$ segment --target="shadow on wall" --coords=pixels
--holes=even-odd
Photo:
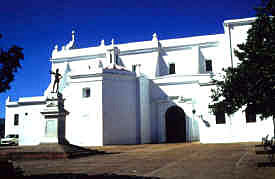
[[[3,138],[5,135],[5,120],[1,118],[0,119],[0,138]]]
[[[169,69],[163,58],[163,56],[167,56],[167,54],[162,48],[160,44],[160,50],[158,55],[158,59],[156,69],[156,73],[155,75],[156,77],[161,76],[168,75],[169,73]]]
[[[205,68],[205,58],[200,49],[199,51],[199,67],[198,65],[199,69],[199,73],[204,74],[202,73],[206,73]]]
[[[120,57],[118,55],[117,62],[116,63],[121,66],[125,67],[125,65]]]
[[[208,121],[204,120],[202,114],[199,118],[201,119],[205,126],[209,128],[210,127],[211,127],[210,123]]]
[[[257,162],[257,167],[275,167],[275,162],[259,162],[258,164]]]

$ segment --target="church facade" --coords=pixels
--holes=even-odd
[[[103,39],[99,46],[79,49],[74,48],[75,39],[73,32],[71,41],[60,49],[56,45],[52,53],[51,61],[53,72],[58,68],[62,78],[59,85],[59,90],[64,99],[64,107],[68,113],[66,117],[64,127],[66,140],[72,144],[83,146],[97,146],[117,144],[129,144],[200,141],[202,143],[219,143],[257,141],[268,134],[273,135],[273,125],[272,120],[262,120],[257,116],[246,114],[245,110],[241,110],[230,116],[223,113],[212,114],[208,107],[210,101],[211,89],[216,88],[212,81],[222,75],[222,69],[239,64],[233,53],[239,43],[246,42],[247,32],[255,18],[228,20],[223,23],[224,34],[209,35],[165,40],[159,40],[157,34],[153,34],[152,40],[122,44],[115,44],[113,39],[111,45],[105,45]],[[6,134],[19,134],[19,145],[40,145],[45,130],[51,131],[50,125],[47,126],[42,112],[51,93],[54,80],[53,76],[51,81],[43,96],[21,98],[17,101],[6,100],[6,119],[5,128]]]

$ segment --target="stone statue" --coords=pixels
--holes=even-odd
[[[55,80],[54,81],[53,88],[52,92],[54,92],[58,93],[59,88],[59,84],[60,80],[62,77],[62,76],[63,75],[59,74],[59,70],[57,67],[56,72],[52,72],[51,70],[50,74],[55,75]],[[56,86],[56,90],[55,92],[55,88]]]

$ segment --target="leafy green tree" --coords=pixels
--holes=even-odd
[[[14,73],[18,71],[18,68],[21,68],[20,60],[24,60],[24,56],[22,52],[23,49],[17,46],[13,46],[7,50],[0,48],[0,93],[4,92],[10,89],[10,84],[14,79]],[[1,40],[2,36],[0,33],[0,38]]]
[[[246,42],[238,45],[239,50],[234,51],[240,62],[240,63],[237,67],[224,69],[225,74],[222,81],[214,80],[217,85],[216,89],[212,90],[212,102],[209,106],[214,113],[221,110],[230,115],[244,107],[248,108],[256,114],[260,114],[262,118],[273,116],[274,132],[275,135],[275,18],[273,18],[275,14],[275,0],[263,0],[261,7],[256,8],[257,16],[256,20],[252,24],[251,28],[247,32],[248,34]]]

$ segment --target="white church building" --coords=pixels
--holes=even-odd
[[[58,69],[62,77],[59,88],[64,98],[64,108],[68,113],[65,118],[65,138],[69,143],[81,146],[98,146],[116,144],[132,144],[199,141],[203,143],[217,143],[259,141],[266,135],[273,136],[273,125],[272,120],[261,120],[259,116],[248,114],[243,110],[229,116],[223,113],[212,114],[208,106],[211,101],[211,89],[215,87],[211,79],[221,77],[223,67],[237,66],[238,60],[233,53],[238,44],[246,41],[247,31],[255,18],[228,20],[223,22],[224,34],[209,35],[163,40],[159,40],[157,34],[153,34],[152,39],[148,41],[134,42],[122,44],[117,44],[112,40],[111,45],[105,45],[103,39],[97,47],[74,49],[75,39],[73,32],[71,41],[60,49],[56,45],[50,58],[52,71]],[[21,98],[17,101],[6,100],[6,117],[5,128],[6,134],[19,134],[19,145],[39,145],[45,132],[51,130],[51,121],[44,118],[43,113],[47,100],[51,93],[54,80],[52,75],[51,83],[42,96]]]

